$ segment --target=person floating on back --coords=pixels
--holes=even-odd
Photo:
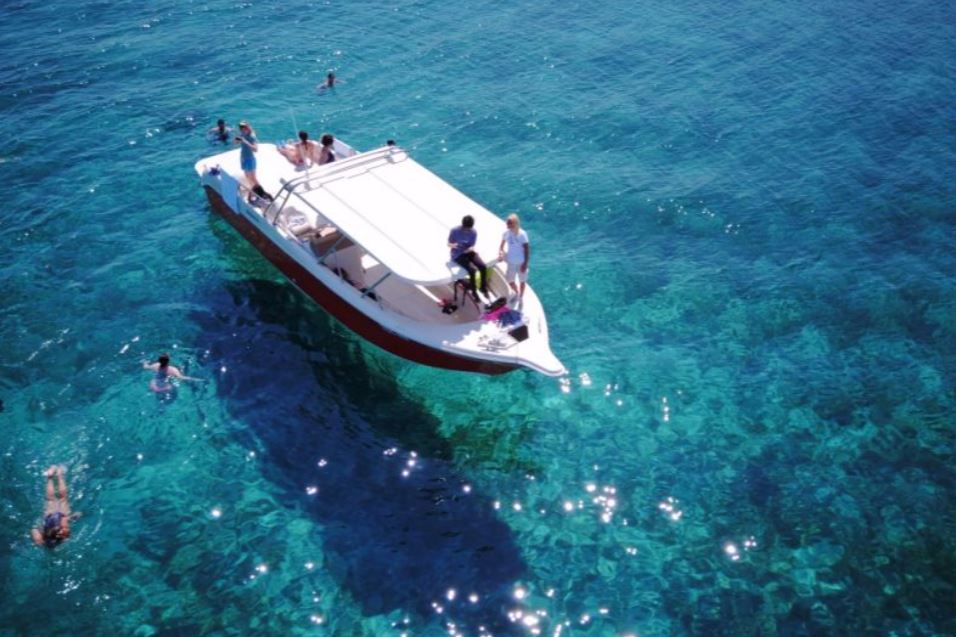
[[[240,164],[246,178],[253,193],[266,200],[272,201],[273,197],[262,188],[257,179],[256,174],[256,169],[257,165],[255,155],[258,150],[258,145],[256,136],[254,131],[248,122],[240,120],[239,127],[240,134],[234,138],[234,142],[241,145],[240,160]]]
[[[170,356],[166,353],[162,353],[158,358],[157,362],[151,363],[143,362],[143,368],[156,372],[154,378],[150,380],[149,389],[156,393],[169,393],[175,391],[175,385],[170,381],[173,379],[191,381],[201,381],[202,379],[187,376],[182,373],[180,369],[175,366],[170,364]]]
[[[64,478],[65,468],[61,465],[52,465],[44,472],[45,480],[45,494],[44,517],[40,526],[31,530],[31,536],[35,544],[53,549],[71,536],[70,522],[80,514],[71,514],[66,484]],[[54,487],[54,476],[56,480],[56,491]]]
[[[530,254],[530,246],[527,234],[520,226],[520,221],[517,214],[511,213],[506,220],[507,229],[503,234],[499,248],[499,259],[504,259],[507,265],[506,278],[509,285],[516,295],[519,303],[523,300],[527,279]],[[520,285],[520,290],[515,283],[516,277]]]
[[[477,238],[477,233],[474,229],[474,218],[467,214],[462,220],[461,225],[451,230],[448,239],[448,245],[450,249],[451,259],[460,266],[468,271],[470,280],[469,288],[475,301],[481,303],[476,291],[477,283],[476,278],[479,271],[481,276],[481,293],[488,298],[489,293],[487,288],[488,278],[487,266],[475,250]]]

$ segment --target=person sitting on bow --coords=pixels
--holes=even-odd
[[[471,215],[467,215],[462,218],[461,225],[451,229],[448,239],[451,259],[469,273],[470,284],[469,288],[475,301],[480,303],[476,290],[478,286],[476,278],[480,272],[481,277],[480,290],[484,296],[488,297],[488,273],[487,266],[475,250],[477,239],[477,232],[474,228],[474,220]]]
[[[317,144],[309,138],[307,131],[298,131],[299,143],[282,145],[278,150],[282,155],[294,165],[298,167],[307,167],[318,161],[319,150]]]

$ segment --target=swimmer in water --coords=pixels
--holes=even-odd
[[[211,141],[223,143],[227,143],[232,133],[232,129],[228,127],[223,119],[218,119],[216,126],[209,129],[207,135]]]
[[[157,362],[151,363],[143,362],[143,368],[156,372],[155,377],[150,381],[149,386],[151,390],[157,393],[167,393],[175,390],[175,386],[170,379],[193,381],[201,381],[202,379],[187,376],[183,374],[179,368],[170,364],[170,359],[168,353],[162,353],[158,358]]]
[[[44,517],[41,525],[31,530],[31,536],[36,545],[53,549],[71,536],[70,522],[80,516],[77,512],[71,514],[66,484],[64,478],[65,468],[61,465],[53,465],[44,472],[46,482],[45,493]],[[54,476],[57,484],[54,486]]]
[[[318,87],[319,90],[331,89],[334,88],[337,83],[345,83],[338,79],[333,71],[329,71],[324,81]]]

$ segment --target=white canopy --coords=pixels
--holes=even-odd
[[[457,274],[458,267],[450,263],[448,236],[451,229],[460,224],[463,216],[472,215],[479,238],[475,249],[487,263],[497,257],[497,250],[505,225],[502,220],[415,161],[401,148],[387,146],[326,165],[314,175],[298,177],[288,182],[293,192],[395,275],[410,282],[425,285],[446,283]]]

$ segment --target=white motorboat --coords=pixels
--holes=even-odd
[[[355,333],[389,352],[415,362],[441,368],[496,374],[524,367],[553,377],[564,374],[566,370],[551,350],[545,311],[530,285],[521,304],[497,320],[488,318],[488,310],[465,293],[466,272],[449,259],[447,240],[450,229],[458,225],[465,214],[473,216],[478,233],[477,252],[485,257],[497,255],[499,241],[506,228],[504,221],[419,164],[400,146],[387,146],[360,153],[336,139],[336,161],[306,169],[294,167],[273,144],[259,143],[257,176],[264,189],[276,197],[271,203],[251,194],[241,172],[238,148],[200,160],[195,167],[212,207],[303,292]],[[494,297],[507,297],[509,289],[504,277],[505,264],[488,259],[489,288]]]

